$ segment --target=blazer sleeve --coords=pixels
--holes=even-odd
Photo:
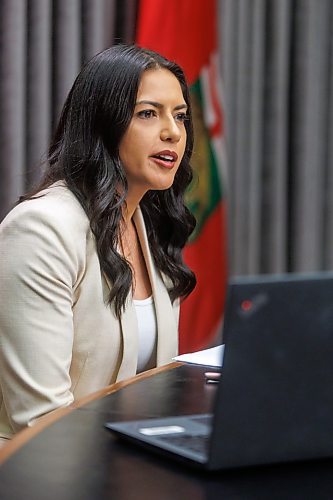
[[[0,381],[4,404],[12,427],[15,432],[32,423],[37,418],[59,407],[69,405],[73,400],[69,371],[72,357],[73,335],[73,318],[72,313],[73,291],[84,270],[84,254],[85,242],[77,222],[66,205],[47,203],[43,198],[25,202],[14,209],[6,219],[1,230],[0,242]]]

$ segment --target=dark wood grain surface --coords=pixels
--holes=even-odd
[[[193,470],[187,466],[150,453],[133,445],[120,442],[104,427],[104,422],[112,420],[129,420],[139,417],[145,418],[178,414],[203,413],[210,411],[216,386],[204,384],[204,369],[199,367],[179,366],[136,381],[104,396],[68,412],[50,425],[46,426],[8,457],[0,469],[0,498],[11,500],[21,499],[42,500],[85,500],[89,499],[140,500],[153,500],[278,499],[333,499],[333,461],[311,462],[210,473]]]

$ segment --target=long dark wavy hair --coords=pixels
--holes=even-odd
[[[164,68],[172,72],[179,81],[188,109],[189,118],[185,123],[187,138],[185,152],[171,187],[165,190],[151,190],[146,193],[140,203],[147,231],[150,248],[156,267],[170,279],[169,294],[172,302],[177,298],[184,298],[194,289],[196,281],[194,273],[183,263],[182,250],[195,225],[195,219],[184,203],[184,193],[192,178],[192,170],[189,163],[193,147],[193,133],[189,92],[184,73],[180,67],[157,53],[132,45],[116,45],[96,55],[83,68],[77,77],[67,98],[48,154],[47,168],[41,181],[33,190],[20,198],[19,202],[38,196],[39,192],[60,180],[64,180],[69,188],[77,198],[88,216],[91,229],[95,237],[101,268],[112,284],[108,300],[118,318],[120,317],[133,282],[132,270],[128,261],[116,251],[119,240],[123,206],[126,202],[127,184],[126,175],[119,157],[119,146],[133,116],[139,84],[143,72],[152,69]]]

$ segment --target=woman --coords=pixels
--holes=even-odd
[[[189,163],[193,142],[189,95],[183,72],[178,66],[153,52],[136,47],[119,45],[106,50],[87,63],[78,76],[66,100],[54,140],[49,150],[48,167],[40,184],[34,191],[24,196],[2,223],[0,235],[0,381],[1,385],[0,436],[4,441],[42,416],[98,389],[152,367],[168,363],[177,354],[179,299],[187,296],[195,286],[195,277],[182,261],[181,252],[195,225],[194,218],[184,205],[183,194],[193,175]]]

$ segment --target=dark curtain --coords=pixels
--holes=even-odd
[[[82,64],[96,53],[115,43],[134,42],[137,5],[137,0],[1,0],[0,5],[0,220],[6,214],[18,197],[41,176],[41,164],[65,98]]]
[[[224,105],[226,117],[226,141],[228,173],[228,193],[230,268],[232,274],[276,273],[293,271],[308,272],[333,268],[333,151],[332,147],[333,117],[333,2],[329,0],[219,0],[220,50],[224,88]]]

